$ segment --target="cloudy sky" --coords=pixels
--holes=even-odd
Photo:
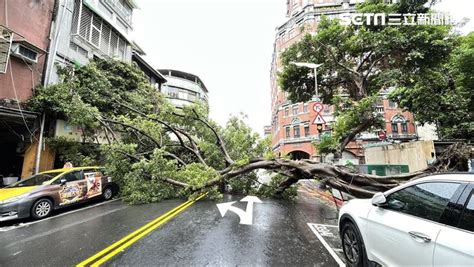
[[[285,0],[135,0],[140,8],[134,12],[134,38],[147,54],[146,58],[154,67],[176,69],[199,75],[209,90],[211,118],[224,125],[230,114],[238,114],[242,112],[248,115],[248,122],[253,129],[259,133],[263,134],[263,126],[270,123],[270,90],[269,73],[276,27],[285,21]],[[474,31],[474,0],[444,0],[436,7],[440,10],[451,12],[454,19],[471,18],[471,22],[465,27],[464,32]]]

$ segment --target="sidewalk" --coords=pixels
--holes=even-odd
[[[327,203],[327,204],[334,205],[337,203],[338,208],[342,207],[343,202],[342,201],[337,199],[335,200],[333,196],[329,190],[323,190],[319,188],[319,185],[317,181],[311,180],[303,180],[299,182],[300,186],[298,190],[298,191],[306,193],[316,197]]]

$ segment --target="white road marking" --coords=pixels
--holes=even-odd
[[[315,224],[313,225],[323,226],[327,227],[338,228],[338,226],[336,225],[320,224]]]
[[[223,218],[229,209],[232,213],[233,212],[239,216],[240,220],[240,224],[248,225],[252,225],[253,219],[253,207],[254,203],[262,203],[260,199],[258,197],[252,196],[246,196],[246,197],[240,200],[240,202],[247,202],[247,206],[245,211],[236,207],[231,206],[237,201],[217,204],[218,210]]]
[[[316,227],[317,227],[317,224],[308,223],[307,225],[308,225],[311,230],[316,236],[323,245],[328,251],[334,259],[339,265],[340,267],[344,267],[346,266],[344,262],[342,260],[337,254],[329,245],[324,239],[318,231]]]
[[[49,217],[41,220],[25,223],[20,223],[19,225],[11,226],[0,228],[0,232],[6,232],[24,227],[42,222],[53,219],[57,218],[74,213],[93,208],[99,206],[114,202],[119,200],[121,199],[116,199],[108,201],[107,201],[96,204],[79,209],[77,209],[62,213],[55,216]]]

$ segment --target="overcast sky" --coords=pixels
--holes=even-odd
[[[263,126],[270,123],[270,87],[269,74],[275,34],[275,27],[285,21],[286,0],[136,0],[140,9],[134,11],[134,39],[147,53],[146,60],[157,69],[175,69],[196,74],[203,80],[209,90],[211,117],[223,126],[230,115],[242,112],[248,115],[248,123],[257,133],[263,134]],[[467,17],[472,20],[463,31],[474,31],[474,0],[444,0],[438,5],[438,9],[451,12],[454,18],[458,20]]]

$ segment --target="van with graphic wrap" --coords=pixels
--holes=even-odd
[[[113,183],[111,177],[104,176],[101,167],[76,167],[46,171],[21,180],[0,190],[0,221],[32,217],[38,219],[48,217],[54,210],[85,202],[89,200],[101,197],[106,200],[111,199],[118,191],[117,185]]]

